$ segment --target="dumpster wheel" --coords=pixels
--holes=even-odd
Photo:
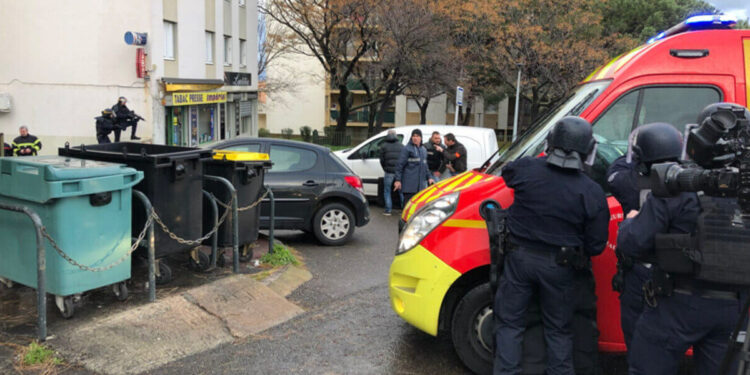
[[[124,301],[128,299],[129,295],[128,289],[125,281],[112,285],[115,297],[120,301]]]
[[[168,264],[164,260],[160,259],[157,261],[158,265],[156,279],[156,285],[163,285],[169,283],[172,279],[172,271]]]
[[[240,250],[240,255],[239,260],[242,262],[247,262],[253,259],[253,245],[252,243],[250,244],[243,245],[243,246]]]
[[[205,272],[210,268],[211,264],[210,257],[206,254],[198,249],[194,249],[191,253],[189,257],[189,261],[188,266],[191,270],[199,272]]]
[[[55,302],[62,315],[65,319],[69,319],[73,317],[75,310],[73,300],[73,296],[64,296],[66,297],[59,296],[55,296]]]

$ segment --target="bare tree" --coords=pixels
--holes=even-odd
[[[368,129],[371,134],[379,132],[382,128],[385,116],[390,111],[397,96],[404,93],[408,86],[424,84],[432,87],[432,83],[450,64],[445,57],[450,50],[450,39],[447,28],[443,27],[439,21],[432,2],[421,0],[382,0],[375,9],[375,16],[379,32],[376,37],[371,50],[366,54],[366,58],[355,71],[368,100],[362,106],[369,107]]]
[[[321,64],[329,78],[331,86],[339,89],[339,115],[337,121],[337,130],[344,132],[351,106],[348,100],[349,92],[348,82],[353,76],[355,68],[362,58],[371,48],[374,37],[379,28],[373,26],[372,11],[374,7],[374,0],[269,0],[266,4],[258,5],[262,12],[292,32],[299,43],[295,44],[294,52],[316,58]]]
[[[258,81],[263,83],[259,86],[259,90],[271,97],[280,92],[294,92],[296,87],[294,73],[282,69],[281,61],[289,56],[294,50],[297,40],[294,35],[286,28],[278,23],[268,19],[264,13],[260,13],[258,25]],[[269,67],[273,67],[273,73],[269,74]]]

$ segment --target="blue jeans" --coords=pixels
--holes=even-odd
[[[384,178],[384,184],[383,191],[385,206],[385,212],[391,212],[393,204],[392,199],[393,186],[395,179],[395,174],[391,173],[385,173]],[[400,200],[400,207],[404,207],[404,196],[402,190],[399,190],[398,192]]]

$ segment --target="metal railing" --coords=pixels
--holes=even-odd
[[[47,335],[46,320],[46,258],[43,239],[43,232],[44,228],[40,217],[33,211],[26,207],[7,205],[0,202],[0,209],[17,212],[24,214],[30,218],[35,228],[36,235],[37,253],[37,332],[39,341],[45,341]]]

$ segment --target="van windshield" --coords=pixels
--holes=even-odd
[[[498,159],[487,171],[488,174],[500,175],[501,167],[510,161],[512,161],[524,156],[534,155],[542,152],[543,142],[552,126],[560,119],[565,116],[575,116],[580,115],[587,106],[602,93],[611,82],[610,80],[592,82],[579,86],[565,98],[561,100],[523,133],[517,139]]]

